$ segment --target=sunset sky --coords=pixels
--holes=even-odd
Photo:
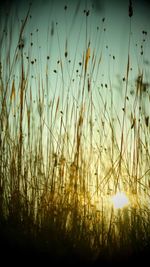
[[[84,0],[80,1],[74,0],[63,1],[57,0],[40,0],[32,2],[29,18],[22,36],[24,45],[24,63],[26,67],[30,61],[29,81],[33,88],[37,86],[38,82],[38,78],[45,83],[45,76],[47,72],[50,78],[49,83],[53,92],[59,94],[63,87],[66,94],[71,87],[73,97],[78,100],[77,88],[79,89],[83,81],[82,71],[84,59],[89,45],[90,49],[90,55],[87,73],[92,76],[91,84],[96,99],[98,95],[94,91],[102,86],[114,88],[114,104],[116,100],[118,108],[122,109],[122,102],[117,100],[124,99],[120,89],[123,85],[123,79],[126,75],[128,58],[128,53],[130,58],[130,68],[129,83],[130,87],[134,86],[138,75],[143,72],[144,82],[149,83],[150,45],[150,37],[149,32],[150,18],[149,14],[150,8],[149,2],[145,0],[132,1],[133,11],[133,16],[129,19],[128,12],[129,1],[126,0],[122,1],[116,0],[112,1],[106,0]],[[6,16],[6,12],[10,11],[11,16],[9,16],[10,25],[8,30],[12,29],[10,57],[13,56],[18,43],[19,30],[21,27],[21,20],[25,18],[29,5],[29,1],[20,1],[15,0],[11,1],[6,1],[4,5],[1,4],[1,19],[3,27],[6,28],[4,23]],[[3,46],[1,50],[1,55],[3,59],[2,65],[6,67],[6,50],[10,48],[7,40],[7,48]],[[109,94],[107,90],[104,90],[103,97],[109,99]],[[149,112],[148,105],[144,103],[147,114]],[[14,75],[17,83],[17,67]],[[130,48],[129,45],[129,38],[130,40]],[[18,66],[18,72],[20,67]]]
[[[102,68],[104,73],[107,77],[108,67],[109,65],[113,78],[118,74],[125,75],[127,62],[129,36],[130,28],[130,20],[128,14],[128,0],[121,1],[117,0],[112,1],[108,0],[81,0],[83,1],[73,0],[63,1],[57,0],[40,0],[34,1],[32,1],[31,14],[32,18],[28,22],[24,34],[25,48],[29,47],[29,43],[33,42],[32,52],[37,58],[39,55],[39,51],[36,46],[41,47],[40,51],[42,63],[45,64],[44,60],[48,53],[50,53],[52,67],[54,68],[58,65],[54,61],[63,55],[63,49],[65,49],[66,41],[67,39],[68,51],[68,57],[73,60],[76,53],[76,59],[82,59],[83,51],[86,50],[85,44],[86,32],[86,18],[84,10],[90,10],[89,16],[87,18],[87,43],[90,39],[91,47],[91,54],[95,49],[98,54],[101,50],[103,54]],[[150,44],[149,33],[146,37],[146,42],[143,44],[144,37],[141,31],[149,31],[148,27],[150,23],[150,19],[149,15],[150,7],[148,1],[137,0],[139,1],[133,1],[133,16],[131,19],[131,33],[132,31],[130,52],[133,62],[133,68],[136,73],[138,61],[142,67],[144,61],[149,62],[149,54]],[[13,27],[14,33],[12,39],[14,41],[19,29],[18,19],[23,19],[27,12],[29,1],[20,1],[14,0],[5,2],[11,2],[11,6],[14,12]],[[1,20],[3,20],[5,16],[4,7],[6,6],[1,4]],[[144,53],[143,57],[140,57],[141,49],[142,44],[144,48]],[[54,29],[54,35],[50,36],[52,26]],[[58,42],[58,38],[61,45],[61,56]],[[38,45],[37,42],[37,38],[36,29],[38,29]],[[115,57],[115,61],[110,61],[114,55]],[[102,24],[102,19],[105,18],[103,25]],[[30,35],[31,31],[33,34],[32,38]],[[104,28],[107,31],[103,32]],[[63,8],[66,6],[66,10]]]

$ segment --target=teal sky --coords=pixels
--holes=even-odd
[[[118,89],[122,84],[122,80],[126,75],[128,52],[130,57],[130,66],[133,70],[130,72],[129,81],[132,88],[138,75],[143,71],[144,75],[144,82],[149,83],[150,45],[150,37],[149,32],[150,18],[149,14],[150,8],[148,1],[144,0],[132,1],[133,5],[133,15],[131,20],[128,15],[128,1],[111,0],[84,0],[80,1],[62,0],[39,0],[32,2],[29,19],[23,33],[24,51],[24,61],[26,68],[31,63],[29,73],[32,89],[37,87],[39,77],[41,82],[45,83],[45,77],[47,72],[49,76],[49,85],[52,91],[59,95],[60,91],[64,88],[64,95],[71,88],[73,97],[78,101],[78,93],[76,89],[80,87],[83,82],[82,73],[83,57],[85,58],[88,45],[90,41],[90,58],[88,64],[88,74],[92,76],[92,80],[91,85],[95,90],[103,85],[111,86],[114,90],[114,103],[117,102],[117,108],[122,108],[121,100],[123,97],[122,93],[118,93]],[[25,19],[30,1],[20,1],[14,0],[10,2],[11,4],[11,9],[8,0],[1,8],[1,21],[5,22],[5,7],[9,12],[10,28],[12,28],[11,51],[10,55],[13,59],[14,52],[17,45],[19,29],[21,26],[21,19]],[[2,47],[1,51],[3,62],[3,66],[6,66],[5,53],[8,47],[8,41],[6,47]],[[109,94],[106,89],[103,93],[103,97],[109,99]],[[144,103],[147,114],[149,112],[148,105]],[[14,74],[17,82],[17,70]],[[98,93],[94,93],[95,100]],[[131,21],[131,32],[130,31],[130,21]],[[86,12],[89,12],[88,16],[86,16]],[[130,49],[129,46],[129,37],[130,39]],[[95,67],[93,72],[94,61]],[[64,55],[67,51],[67,56]],[[18,66],[18,72],[20,67]]]
[[[33,0],[32,3],[31,14],[32,18],[28,22],[25,30],[23,36],[25,43],[25,47],[24,51],[28,53],[27,49],[32,48],[32,55],[39,56],[39,46],[41,53],[41,63],[45,65],[45,59],[48,53],[51,54],[51,63],[55,69],[56,67],[55,60],[62,56],[67,40],[68,50],[68,57],[70,54],[70,59],[75,57],[75,52],[77,48],[76,58],[80,59],[86,49],[86,44],[90,39],[91,47],[91,52],[99,48],[99,52],[103,50],[104,59],[103,64],[106,73],[107,65],[112,68],[116,75],[118,74],[123,75],[126,70],[130,24],[130,20],[128,16],[128,0],[118,1],[120,0],[84,0],[80,1],[76,0],[54,0],[39,0],[35,1]],[[131,25],[131,33],[132,31],[130,52],[136,73],[136,69],[139,61],[141,66],[145,62],[149,61],[150,42],[149,33],[146,37],[146,42],[143,44],[144,37],[142,31],[149,31],[150,18],[149,16],[150,6],[147,1],[137,0],[139,1],[133,1],[133,15]],[[27,12],[29,1],[20,1],[14,0],[9,2],[11,2],[11,6],[14,11],[13,29],[14,31],[13,38],[14,48],[17,41],[17,32],[19,29],[19,24],[18,19],[23,19]],[[82,10],[90,10],[89,16],[87,18],[87,42],[86,39],[86,17]],[[144,45],[144,53],[143,57],[140,57],[141,45]],[[51,27],[54,26],[54,35],[50,37]],[[61,56],[59,50],[58,37],[61,44]],[[112,56],[115,56],[115,63],[110,62]],[[4,11],[1,4],[1,12],[4,18]],[[33,43],[33,47],[30,47],[31,39]],[[105,18],[105,21],[102,26],[102,19]],[[65,6],[67,6],[67,11],[63,10]],[[40,30],[37,35],[36,29]],[[99,27],[99,31],[97,31],[97,27]],[[107,31],[103,32],[104,28]],[[29,34],[32,33],[32,38]],[[56,27],[56,21],[58,24]]]

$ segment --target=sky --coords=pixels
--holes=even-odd
[[[86,19],[83,12],[84,9],[90,10],[87,25],[88,37],[91,42],[91,51],[93,51],[96,45],[102,46],[101,45],[104,41],[103,45],[108,47],[108,53],[115,56],[116,59],[115,64],[115,72],[125,71],[127,62],[128,46],[130,27],[130,20],[128,16],[128,0],[118,1],[120,0],[80,0],[82,1],[74,0],[36,0],[32,1],[31,13],[32,17],[27,24],[27,25],[24,35],[24,39],[27,45],[30,40],[29,34],[33,32],[35,36],[36,29],[39,29],[38,40],[38,44],[42,51],[43,55],[52,49],[49,45],[53,44],[53,49],[50,53],[59,57],[58,46],[58,38],[56,38],[56,28],[58,32],[60,44],[65,46],[66,38],[73,58],[75,54],[75,46],[77,42],[77,38],[79,38],[78,51],[78,55],[82,53],[85,48],[85,21]],[[150,10],[150,6],[149,1],[143,0],[132,1],[133,5],[133,13],[131,29],[132,33],[131,53],[134,61],[141,58],[139,56],[140,52],[140,47],[142,44],[142,30],[149,31],[150,18],[149,14]],[[15,0],[11,1],[5,1],[3,6],[1,2],[1,19],[5,17],[4,7],[9,6],[14,10],[14,16],[13,27],[18,31],[19,25],[17,17],[23,19],[27,12],[29,1],[24,1]],[[98,43],[96,39],[97,32],[96,29],[98,26],[102,30],[101,21],[105,17],[105,21],[103,27],[106,29],[105,36],[102,36]],[[57,22],[59,23],[55,29],[54,40],[50,40],[46,40],[48,31]],[[149,60],[148,56],[150,47],[149,35],[148,34],[145,51],[145,60]],[[33,43],[37,42],[37,39],[33,39]],[[34,44],[34,54],[36,50]],[[104,55],[107,53],[104,49]],[[64,10],[65,5],[68,7]],[[15,40],[15,33],[13,37]],[[51,44],[47,43],[50,41]]]
[[[86,108],[83,104],[84,120],[88,125],[88,130],[82,140],[86,140],[86,144],[88,148],[84,147],[86,151],[90,151],[90,125],[93,127],[94,137],[93,144],[96,161],[98,152],[99,155],[103,151],[102,156],[105,163],[110,156],[106,147],[111,148],[112,136],[110,123],[109,119],[111,118],[116,131],[115,136],[118,143],[117,149],[121,147],[123,118],[125,114],[129,123],[125,129],[126,133],[124,144],[126,146],[124,151],[131,153],[135,148],[135,136],[136,132],[130,128],[133,123],[130,115],[135,116],[139,114],[139,105],[142,105],[142,116],[143,121],[150,116],[149,102],[150,98],[150,35],[149,31],[150,19],[150,6],[149,1],[143,0],[132,1],[133,9],[133,15],[130,19],[128,12],[129,1],[125,0],[51,0],[33,0],[30,7],[29,16],[25,28],[19,42],[19,35],[22,24],[27,14],[29,7],[29,1],[14,0],[12,1],[6,1],[0,4],[0,60],[2,64],[2,71],[5,78],[3,82],[10,85],[10,96],[11,96],[13,80],[19,89],[22,60],[27,78],[26,104],[23,114],[27,114],[25,108],[30,108],[31,92],[34,105],[32,114],[39,119],[32,120],[37,126],[38,130],[33,138],[35,143],[40,128],[39,115],[42,110],[39,100],[44,90],[44,101],[46,114],[42,118],[44,122],[43,127],[44,136],[43,140],[44,148],[47,148],[47,136],[49,136],[49,131],[48,124],[52,129],[52,136],[50,131],[50,137],[54,141],[55,151],[58,146],[57,140],[63,142],[66,131],[65,127],[61,128],[63,121],[67,128],[70,143],[73,146],[76,135],[75,121],[79,123],[78,119],[80,112],[79,106],[82,112],[82,91],[86,83]],[[143,82],[148,85],[147,91],[143,92],[141,103],[137,103],[135,86],[137,77],[143,73]],[[128,58],[130,68],[128,80],[128,90],[127,95],[125,95],[127,74]],[[20,100],[18,96],[18,103],[14,101],[14,113],[19,110]],[[144,141],[149,132],[149,127],[144,125]],[[87,60],[87,70],[85,79],[84,73],[86,58]],[[128,100],[125,112],[123,110],[126,96]],[[15,67],[11,70],[14,60],[16,63]],[[59,110],[56,117],[56,111],[59,102]],[[94,111],[91,115],[90,110],[91,105]],[[53,108],[53,118],[49,117]],[[27,120],[23,122],[27,130]],[[94,121],[90,124],[90,115]],[[89,153],[85,153],[85,157],[90,157]],[[54,99],[55,101],[54,107],[51,106]],[[113,98],[113,108],[110,106]],[[14,115],[10,114],[10,121]],[[61,129],[62,138],[59,137]],[[23,45],[22,50],[18,47]],[[92,98],[89,92],[92,92]]]
[[[85,59],[87,51],[88,45],[90,46],[90,56],[87,72],[92,79],[92,88],[99,88],[103,85],[112,86],[114,89],[114,103],[116,103],[118,108],[122,109],[122,102],[117,100],[123,99],[123,93],[117,92],[120,85],[122,86],[122,80],[126,75],[127,70],[128,54],[130,57],[130,66],[131,70],[129,80],[132,87],[136,80],[139,73],[144,72],[144,82],[149,83],[150,45],[149,24],[150,26],[150,5],[148,0],[136,0],[132,1],[133,9],[133,16],[129,19],[128,12],[129,0],[80,0],[33,0],[28,20],[22,36],[24,47],[24,63],[27,69],[29,61],[31,64],[29,72],[31,88],[37,88],[39,76],[41,82],[45,83],[45,77],[47,72],[50,76],[49,85],[54,94],[59,95],[61,90],[63,95],[71,89],[72,96],[78,101],[79,96],[76,88],[81,88],[84,81],[82,74],[83,58]],[[11,49],[9,46],[9,42],[1,48],[1,58],[3,66],[7,69],[6,54],[9,48],[12,63],[13,61],[13,56],[18,43],[18,34],[21,27],[21,20],[25,18],[29,7],[29,1],[24,1],[14,0],[12,1],[6,1],[0,4],[1,27],[5,26],[6,12],[10,11],[9,16],[10,23],[8,28],[12,28],[11,43]],[[103,98],[108,100],[110,95],[106,89],[103,93]],[[14,74],[17,83],[17,74],[21,69],[19,64]],[[147,115],[149,113],[148,102],[144,104]],[[97,92],[92,95],[97,99]]]

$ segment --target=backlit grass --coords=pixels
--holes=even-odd
[[[15,20],[13,10],[2,20],[0,32],[0,153],[0,209],[1,225],[7,222],[21,230],[25,235],[30,236],[37,242],[42,240],[44,246],[51,252],[51,243],[55,244],[59,256],[71,248],[76,251],[80,256],[89,260],[95,259],[107,249],[109,257],[115,252],[131,254],[144,248],[150,246],[150,141],[149,107],[150,98],[149,83],[149,72],[146,63],[144,45],[148,37],[146,30],[142,32],[143,40],[137,49],[135,59],[132,54],[136,46],[132,37],[132,8],[130,3],[127,18],[129,25],[128,47],[125,61],[126,65],[123,78],[118,72],[118,80],[114,80],[116,76],[115,69],[116,55],[111,55],[107,42],[105,18],[101,19],[99,25],[91,26],[92,14],[92,6],[82,11],[82,6],[77,8],[74,12],[73,22],[75,26],[78,15],[83,17],[82,22],[81,33],[79,29],[73,49],[72,44],[73,33],[66,30],[66,36],[62,38],[61,25],[56,21],[51,20],[47,29],[46,46],[47,51],[42,52],[39,42],[39,30],[35,28],[30,34],[27,30],[31,19],[32,7],[31,5],[24,19],[18,23],[20,29],[12,28],[12,21]],[[123,208],[115,209],[111,200],[117,192],[123,192],[128,196],[129,204]],[[63,12],[67,15],[68,10],[65,5]]]

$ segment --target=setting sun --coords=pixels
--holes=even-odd
[[[120,209],[128,205],[129,204],[129,200],[125,193],[123,192],[117,192],[116,194],[112,196],[112,200],[114,208],[116,209]]]

